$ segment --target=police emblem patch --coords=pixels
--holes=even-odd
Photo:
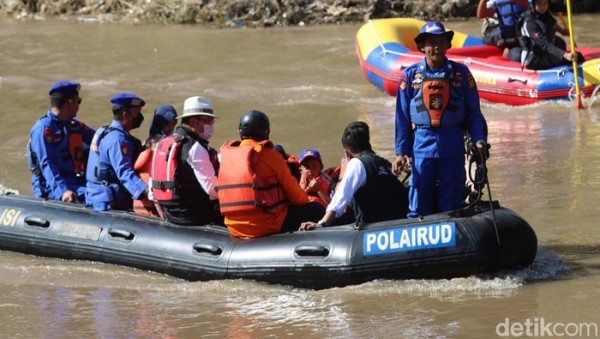
[[[121,143],[120,147],[122,154],[126,154],[128,153],[127,146],[128,145],[122,144]]]
[[[430,95],[429,109],[436,110],[438,110],[442,108],[443,101],[441,95]]]

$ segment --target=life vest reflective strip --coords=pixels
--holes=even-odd
[[[147,149],[140,153],[140,154],[134,165],[134,169],[145,183],[148,184],[150,177],[150,173],[151,163],[153,156],[153,149]],[[139,214],[160,217],[154,203],[145,196],[143,197],[145,198],[137,200],[133,200],[133,211]]]
[[[185,137],[178,135],[170,135],[160,140],[156,146],[152,160],[151,172],[152,182],[152,190],[156,201],[171,201],[177,198],[175,190],[175,173],[177,168],[179,156]]]
[[[224,216],[230,216],[258,211],[278,214],[287,203],[282,187],[274,176],[265,177],[256,175],[253,170],[253,165],[256,160],[257,148],[265,147],[273,148],[273,143],[267,140],[255,144],[240,146],[240,141],[230,141],[221,146],[221,168],[226,170],[219,172],[217,188],[220,210]]]

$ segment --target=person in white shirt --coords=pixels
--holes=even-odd
[[[395,219],[405,218],[408,210],[408,203],[407,190],[391,171],[391,163],[373,152],[370,142],[369,127],[365,122],[357,121],[349,124],[345,129],[342,136],[342,145],[346,156],[349,160],[339,185],[326,209],[326,213],[319,222],[305,222],[301,224],[300,230],[309,230],[334,224],[336,218],[341,218],[347,207],[352,207],[357,225]]]

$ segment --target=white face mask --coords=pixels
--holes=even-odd
[[[212,125],[204,124],[203,125],[204,132],[199,135],[205,140],[208,141],[213,136],[214,132],[214,128]]]

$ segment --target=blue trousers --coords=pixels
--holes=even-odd
[[[466,179],[465,162],[464,157],[441,158],[418,158],[413,158],[412,173],[410,180],[409,199],[409,210],[408,217],[411,218],[428,215],[437,212],[444,212],[454,210],[460,208],[465,197],[466,192],[465,183]]]

